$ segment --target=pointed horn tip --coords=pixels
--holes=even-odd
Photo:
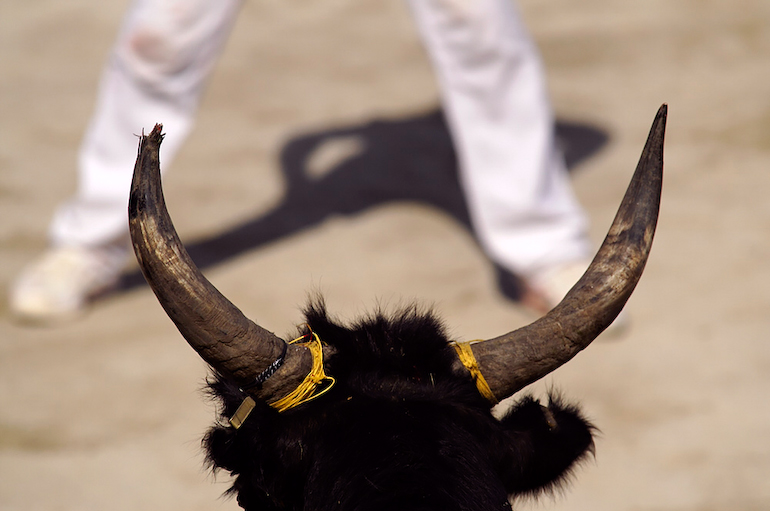
[[[657,112],[651,128],[651,133],[661,132],[661,135],[665,133],[666,121],[667,123],[668,103],[663,103],[659,108]]]

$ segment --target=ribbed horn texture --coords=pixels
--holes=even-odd
[[[583,276],[556,307],[543,317],[529,325],[496,338],[471,345],[481,370],[494,394],[500,399],[511,395],[525,386],[540,379],[571,359],[590,344],[619,314],[635,287],[644,269],[653,239],[659,211],[663,170],[663,150],[667,108],[664,104],[658,111],[637,167],[612,225],[596,256]]]
[[[242,386],[249,384],[284,351],[284,341],[247,318],[205,278],[192,261],[177,235],[166,208],[160,177],[159,149],[163,138],[161,125],[156,125],[149,135],[141,137],[138,157],[135,165],[129,204],[129,223],[132,242],[143,274],[166,312],[187,341],[207,363]],[[289,346],[283,367],[261,387],[250,391],[255,397],[269,401],[286,395],[298,385],[310,369],[311,357],[305,348]]]

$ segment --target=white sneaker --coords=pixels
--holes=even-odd
[[[559,303],[585,272],[591,261],[576,261],[547,269],[527,280],[528,292],[524,300],[525,304],[543,314],[549,311]],[[603,333],[602,337],[615,337],[625,332],[629,325],[628,314],[622,311],[614,321]]]
[[[25,267],[12,286],[9,299],[9,307],[15,318],[23,321],[45,323],[68,319],[84,311],[90,300],[114,287],[125,264],[128,254],[128,247],[121,243],[97,247],[62,246],[49,248],[42,256]]]

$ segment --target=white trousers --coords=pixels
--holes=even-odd
[[[474,226],[484,250],[496,263],[525,277],[548,267],[588,257],[591,251],[583,212],[572,194],[563,160],[554,145],[554,125],[542,66],[536,49],[511,0],[410,0],[411,9],[437,74],[445,111],[459,159],[462,181]],[[127,201],[137,144],[135,134],[161,120],[168,135],[164,141],[162,158],[167,169],[190,130],[204,86],[237,15],[242,0],[133,0],[101,80],[97,105],[80,150],[78,190],[75,197],[57,210],[50,230],[52,244],[101,245],[127,237]]]

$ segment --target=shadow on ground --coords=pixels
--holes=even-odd
[[[425,114],[393,120],[374,120],[364,124],[341,127],[299,135],[288,141],[281,151],[280,161],[286,184],[285,198],[274,209],[212,237],[187,242],[186,247],[195,263],[202,269],[222,263],[245,252],[317,225],[330,215],[355,215],[386,203],[411,201],[433,206],[445,212],[472,233],[470,217],[458,178],[457,160],[442,112],[434,110]],[[557,137],[571,172],[579,163],[598,152],[608,141],[607,132],[594,127],[572,122],[557,122]],[[518,301],[522,291],[520,279],[506,270],[495,265],[500,292],[511,300]],[[338,159],[325,167],[312,160],[322,145],[341,141]],[[137,270],[123,275],[116,293],[124,292],[145,284],[143,275]]]

